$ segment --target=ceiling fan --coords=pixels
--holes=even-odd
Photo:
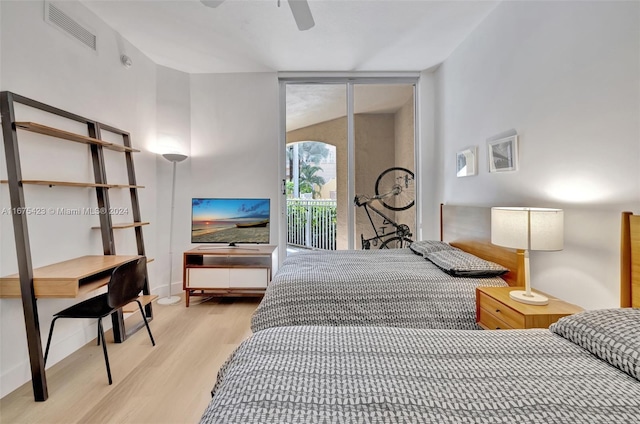
[[[304,31],[312,28],[315,24],[314,20],[309,7],[308,0],[287,0],[288,3],[299,30]],[[216,8],[226,0],[200,0],[206,7]],[[278,6],[280,6],[280,0],[278,0]]]

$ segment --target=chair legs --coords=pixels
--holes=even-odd
[[[144,322],[153,346],[155,346],[155,342],[150,329],[147,318],[141,303],[139,300],[136,300],[143,318]]]
[[[48,356],[53,331],[56,320],[60,317],[55,317],[52,321],[49,333],[45,352],[44,359],[44,365],[46,365],[46,363]]]
[[[112,379],[110,369],[105,338],[102,323],[101,317],[98,321],[98,339],[97,343],[98,345],[102,344],[106,367],[108,376],[108,380],[110,385],[112,384]],[[52,338],[53,331],[56,320],[61,317],[55,317],[52,321],[48,337],[44,358],[44,364],[46,365],[47,360],[51,342]]]
[[[100,339],[102,340],[102,344],[105,362],[106,367],[108,376],[109,385],[113,384],[112,383],[112,379],[108,357],[106,344],[102,323],[102,318],[99,318],[98,323],[99,343],[100,345]]]
[[[112,385],[112,379],[106,344],[102,322],[102,318],[98,318],[98,329],[97,346],[102,345],[105,363],[108,377],[109,385]],[[55,317],[52,321],[48,337],[44,358],[45,366],[48,356],[54,327],[56,320],[61,317]],[[152,335],[144,310],[140,301],[136,300],[143,318],[144,323],[148,332],[152,345],[155,346],[155,341]]]

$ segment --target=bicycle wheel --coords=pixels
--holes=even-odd
[[[400,211],[408,209],[414,205],[415,201],[415,180],[413,172],[405,168],[399,167],[393,167],[382,172],[376,181],[375,188],[375,192],[377,196],[382,196],[380,200],[385,207],[391,210]]]
[[[412,240],[404,237],[400,237],[396,236],[388,239],[383,243],[381,244],[380,249],[392,249],[405,248],[411,246]]]

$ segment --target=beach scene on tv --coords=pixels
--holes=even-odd
[[[270,199],[215,199],[193,198],[192,203],[192,243],[269,243]]]

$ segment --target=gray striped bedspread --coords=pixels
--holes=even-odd
[[[304,253],[288,257],[275,275],[252,319],[251,327],[254,332],[271,327],[305,325],[350,326],[383,326],[413,328],[454,329],[478,329],[475,320],[475,287],[480,286],[506,286],[506,282],[498,277],[490,278],[473,278],[453,277],[445,273],[429,261],[415,254],[409,249],[389,250],[360,250]]]
[[[640,381],[600,359],[576,344],[547,330],[472,331],[407,329],[386,327],[300,327],[273,328],[255,333],[239,347],[220,371],[211,402],[202,417],[201,423],[472,423],[567,424],[608,423],[640,423]],[[635,346],[636,366],[639,352]]]

